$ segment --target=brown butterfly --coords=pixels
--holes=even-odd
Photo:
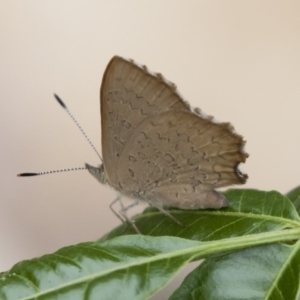
[[[164,79],[162,75],[149,72],[146,66],[137,65],[134,61],[115,56],[110,60],[103,77],[100,96],[101,106],[102,144],[103,164],[98,168],[86,165],[91,174],[102,183],[110,185],[122,195],[147,202],[180,223],[165,210],[162,206],[172,206],[187,210],[211,208],[219,208],[228,206],[228,200],[214,189],[226,186],[245,183],[248,177],[238,170],[238,165],[246,160],[248,154],[243,151],[245,142],[242,137],[234,132],[232,126],[228,123],[217,123],[210,117],[205,116],[199,109],[192,109],[188,103],[179,95],[174,84]],[[127,207],[120,212],[128,222],[133,223],[126,215]],[[120,199],[118,197],[113,203]]]

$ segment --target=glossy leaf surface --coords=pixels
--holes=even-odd
[[[298,295],[300,270],[300,242],[292,246],[279,243],[246,249],[223,256],[205,260],[201,265],[188,275],[182,284],[175,293],[171,296],[170,300],[194,300],[198,299],[207,300],[238,300],[242,299],[249,300],[296,300]]]
[[[7,300],[81,299],[146,299],[169,282],[182,267],[192,260],[203,258],[208,258],[203,266],[197,272],[206,266],[206,281],[204,297],[216,289],[212,283],[217,281],[219,286],[225,286],[234,276],[233,270],[241,270],[240,274],[247,272],[242,259],[246,258],[246,265],[253,266],[252,272],[258,279],[260,275],[268,282],[273,282],[281,290],[281,283],[289,279],[291,295],[295,295],[299,284],[297,269],[299,265],[298,244],[292,245],[293,241],[300,240],[300,221],[297,212],[289,199],[276,192],[264,192],[252,190],[230,190],[225,194],[231,205],[230,207],[219,211],[208,210],[202,211],[183,211],[171,209],[171,213],[186,225],[186,227],[179,226],[156,210],[151,208],[136,217],[138,227],[143,232],[154,236],[131,235],[112,238],[125,232],[134,232],[131,227],[121,226],[107,235],[100,242],[85,243],[64,248],[52,254],[31,260],[18,263],[9,271],[0,274],[0,299]],[[251,280],[247,273],[243,285],[251,290],[259,288]],[[257,273],[259,268],[255,260],[259,260],[259,254],[266,273]],[[264,244],[285,241],[291,244],[290,246],[279,244],[269,246]],[[227,294],[231,297],[234,287],[232,282]],[[244,249],[259,245],[265,245],[259,248]],[[189,277],[194,282],[196,277],[192,273]],[[194,287],[189,283],[188,288],[193,292]],[[240,299],[238,298],[217,298],[221,299]],[[224,272],[220,269],[219,265],[223,266]],[[185,286],[177,291],[181,293]],[[244,298],[248,299],[265,299],[263,298]],[[276,251],[271,250],[277,245]],[[251,283],[248,287],[245,282]],[[266,276],[271,273],[271,277]]]
[[[208,256],[240,249],[253,245],[260,245],[281,240],[291,240],[300,238],[300,229],[292,229],[269,233],[265,233],[227,239],[220,241],[200,242],[171,237],[151,237],[136,235],[119,237],[106,242],[86,243],[64,248],[52,254],[28,261],[21,262],[13,267],[10,271],[0,274],[0,299],[10,300],[51,299],[82,299],[86,300],[101,299],[146,299],[170,281],[181,268],[196,257],[200,259]]]
[[[126,236],[104,243],[86,243],[64,248],[52,254],[28,261],[21,262],[13,267],[9,272],[0,274],[0,299],[14,300],[21,299],[66,299],[145,299],[169,281],[179,269],[187,263],[193,255],[190,253],[186,254],[186,249],[199,246],[199,242],[173,238],[155,238],[140,236]]]

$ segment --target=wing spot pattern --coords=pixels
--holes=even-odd
[[[129,161],[134,162],[138,161],[137,160],[136,157],[135,157],[131,155],[129,155]]]
[[[131,177],[133,178],[134,177],[134,173],[132,169],[129,168],[128,170]]]

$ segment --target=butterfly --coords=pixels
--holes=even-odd
[[[158,209],[180,224],[163,206],[171,206],[186,210],[191,210],[211,208],[217,209],[228,206],[227,199],[214,189],[237,184],[244,184],[249,177],[238,169],[239,164],[246,161],[248,155],[244,150],[245,142],[242,137],[236,133],[230,123],[218,123],[211,117],[207,116],[198,109],[194,109],[180,96],[175,85],[164,78],[161,74],[151,72],[144,66],[115,55],[108,64],[103,76],[100,94],[102,146],[103,163],[99,168],[86,164],[87,169],[97,180],[114,188],[121,196],[125,196],[135,199],[135,203],[145,201]],[[121,212],[126,221],[134,224],[126,215],[127,207]],[[113,203],[118,202],[119,196]]]

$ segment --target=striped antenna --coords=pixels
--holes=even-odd
[[[46,175],[54,173],[58,173],[65,172],[81,170],[85,170],[88,168],[86,167],[80,167],[76,168],[72,168],[56,170],[47,171],[34,173],[21,173],[16,175],[19,177],[28,177],[33,176]]]
[[[102,158],[97,150],[93,144],[90,140],[85,132],[77,121],[73,115],[70,111],[65,104],[58,95],[54,94],[54,96],[58,102],[67,113],[73,121],[77,126],[88,142],[93,149],[96,153],[98,157],[99,157],[101,161],[103,161]]]
[[[102,159],[99,153],[82,128],[73,115],[69,110],[65,104],[60,98],[58,95],[54,94],[55,99],[56,99],[61,106],[68,114],[73,121],[77,126],[88,142],[92,148],[93,148],[97,155],[100,159],[102,162]],[[72,171],[85,170],[88,168],[86,167],[79,167],[75,168],[61,169],[48,171],[40,172],[28,173],[22,173],[16,175],[19,177],[28,177],[33,176],[46,175],[55,173],[59,173]]]

